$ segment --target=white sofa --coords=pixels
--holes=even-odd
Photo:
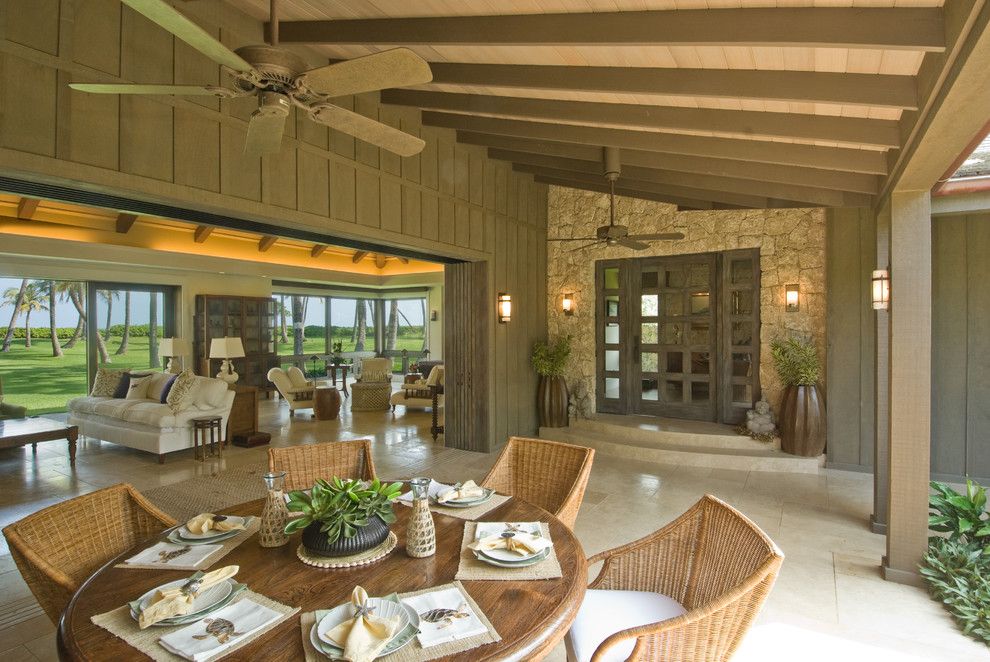
[[[197,376],[190,405],[175,414],[168,405],[160,402],[160,390],[171,375],[167,373],[157,373],[148,391],[158,397],[143,399],[122,399],[88,396],[74,398],[68,402],[69,424],[77,426],[82,435],[157,454],[159,463],[164,463],[165,454],[194,447],[192,419],[210,416],[221,416],[221,437],[225,439],[228,419],[235,393],[224,380]]]

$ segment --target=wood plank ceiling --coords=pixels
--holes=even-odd
[[[340,0],[280,0],[281,43],[311,46],[332,60],[351,58],[401,45],[411,48],[432,63],[434,82],[416,89],[383,90],[382,102],[422,108],[424,124],[457,130],[458,141],[488,147],[491,158],[504,159],[545,182],[602,191],[602,146],[620,146],[624,168],[617,186],[624,194],[668,201],[683,207],[816,206],[869,205],[874,199],[923,109],[927,91],[918,87],[925,62],[948,62],[945,12],[941,0],[462,0],[373,0],[357,3]],[[240,0],[235,5],[260,19],[267,20],[269,0]]]

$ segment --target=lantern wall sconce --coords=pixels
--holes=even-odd
[[[789,284],[785,286],[785,312],[798,312],[800,309],[800,289],[798,284]]]
[[[562,297],[561,307],[564,315],[569,316],[574,315],[574,297],[573,293],[569,292],[565,292]]]
[[[886,268],[872,271],[871,286],[872,309],[877,310],[885,310],[889,309],[890,299],[890,281],[889,272]]]
[[[511,295],[504,293],[499,293],[497,296],[497,315],[499,323],[508,323],[511,319],[511,309],[512,305],[511,300]]]

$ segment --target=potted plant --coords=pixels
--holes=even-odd
[[[824,452],[826,441],[825,403],[818,385],[821,368],[816,348],[810,339],[788,338],[771,341],[771,352],[777,372],[786,386],[780,411],[779,426],[782,450],[799,456],[816,457]]]
[[[342,342],[336,342],[332,344],[331,363],[336,366],[341,365],[343,360],[341,355],[342,353]]]
[[[392,505],[401,492],[401,483],[382,483],[376,479],[370,483],[357,480],[344,480],[334,477],[329,481],[320,478],[309,492],[293,491],[289,493],[288,511],[302,514],[285,526],[286,535],[302,529],[302,542],[307,551],[313,554],[330,557],[351,555],[376,547],[385,541],[389,534],[389,525],[396,520]]]
[[[550,342],[539,341],[534,345],[531,361],[533,367],[540,376],[538,393],[539,426],[544,427],[565,427],[569,425],[568,415],[569,393],[563,374],[565,365],[570,354],[572,337],[567,335]]]

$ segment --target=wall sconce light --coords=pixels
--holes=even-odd
[[[504,293],[499,293],[497,297],[497,314],[499,323],[506,323],[510,321],[511,317],[511,310],[512,306],[511,299],[511,295]]]
[[[800,309],[800,290],[798,284],[789,284],[785,286],[785,312],[798,312]]]
[[[889,308],[890,298],[890,282],[889,271],[885,269],[881,269],[872,271],[871,288],[872,292],[871,296],[872,302],[872,308],[875,310],[885,310]]]
[[[573,293],[569,292],[564,292],[561,305],[564,315],[571,316],[574,312],[574,300]]]

